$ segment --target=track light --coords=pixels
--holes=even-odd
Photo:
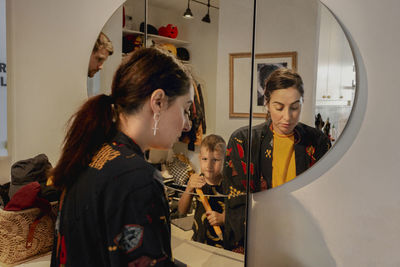
[[[203,17],[202,21],[208,23],[210,23],[211,22],[209,14],[210,4],[210,0],[208,0],[208,4],[207,5],[208,9],[207,14]]]
[[[183,13],[183,17],[189,19],[193,18],[193,14],[192,13],[189,5],[190,1],[191,0],[188,0],[188,6],[184,14]]]

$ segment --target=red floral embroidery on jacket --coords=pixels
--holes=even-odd
[[[242,166],[245,176],[247,173],[247,164],[245,162],[241,161]],[[250,171],[251,175],[254,175],[254,165],[252,162],[250,165]]]
[[[233,164],[232,160],[230,160],[228,161],[228,165],[232,170],[232,174],[230,175],[234,176],[237,176],[238,174]]]
[[[311,144],[310,146],[306,147],[306,153],[310,156],[311,160],[310,167],[316,162],[316,160],[314,156],[315,150],[315,146],[314,148]]]
[[[229,157],[232,151],[232,148],[227,148],[226,152],[226,156]]]
[[[250,180],[250,187],[254,192],[255,187],[254,186],[254,181],[252,180]],[[246,189],[247,187],[247,181],[245,180],[241,180],[241,182],[244,188]]]
[[[237,176],[238,174],[238,173],[234,167],[233,165],[232,170],[232,176]]]
[[[247,164],[245,162],[241,161],[242,166],[245,176],[247,173]]]
[[[232,160],[229,160],[228,162],[228,166],[231,168],[233,168],[233,164]]]
[[[240,144],[236,144],[238,151],[239,157],[242,159],[244,156],[244,152],[243,148]]]

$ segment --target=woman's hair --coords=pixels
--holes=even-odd
[[[291,87],[296,88],[302,97],[304,96],[304,92],[303,83],[301,76],[293,70],[285,68],[279,68],[271,73],[265,83],[264,91],[264,95],[265,103],[269,103],[272,92],[276,90],[282,89],[286,89]]]
[[[168,98],[168,103],[173,102],[176,98],[189,92],[192,81],[191,76],[184,65],[169,53],[155,48],[143,48],[136,51],[123,60],[115,74],[112,85],[112,92],[110,96],[102,94],[88,99],[83,105],[69,120],[67,133],[64,142],[61,156],[56,166],[51,172],[55,186],[59,188],[68,187],[74,183],[79,175],[88,165],[94,155],[104,143],[111,141],[118,130],[119,114],[133,114],[143,107],[144,103],[156,89],[163,89]]]
[[[218,135],[212,134],[210,134],[202,140],[201,145],[201,147],[205,147],[206,148],[211,152],[217,151],[220,152],[225,153],[226,149],[226,143],[222,137]]]

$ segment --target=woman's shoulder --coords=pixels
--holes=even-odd
[[[234,131],[231,135],[231,138],[229,139],[236,138],[247,138],[249,129],[249,126],[242,126]],[[267,121],[254,126],[252,126],[252,133],[254,134],[258,134],[267,129],[269,128],[270,122]]]
[[[93,176],[100,181],[102,180],[104,186],[109,186],[115,184],[120,184],[120,186],[143,186],[153,182],[153,177],[155,172],[155,168],[145,160],[141,154],[124,146],[119,146],[111,144],[104,144],[100,150],[95,155],[89,165],[89,176]]]
[[[320,130],[313,127],[307,125],[303,123],[298,123],[298,124],[295,129],[303,140],[305,139],[306,140],[317,142],[329,142],[329,137],[324,133]]]
[[[147,163],[141,154],[135,151],[130,149],[125,146],[121,146],[105,143],[101,148],[93,157],[89,167],[99,170],[117,171],[119,170],[124,172],[128,169],[134,170],[135,169],[151,169],[152,167],[148,162]]]

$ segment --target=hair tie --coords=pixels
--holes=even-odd
[[[115,104],[115,99],[112,95],[108,95],[107,97],[109,101],[110,104]]]

